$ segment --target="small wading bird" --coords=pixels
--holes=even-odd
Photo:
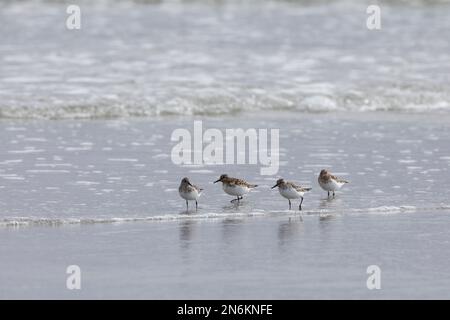
[[[323,169],[323,171],[322,169],[318,178],[318,182],[321,188],[328,192],[328,197],[330,196],[330,192],[332,192],[333,198],[335,195],[335,191],[340,189],[344,184],[349,183],[348,181],[344,180],[333,175],[329,172],[327,170]]]
[[[197,211],[198,207],[198,200],[203,190],[203,189],[200,188],[190,183],[189,179],[186,177],[182,179],[182,180],[179,187],[179,194],[182,198],[186,200],[186,206],[188,211],[188,201],[191,200],[195,200],[196,208]]]
[[[243,195],[247,193],[253,188],[257,187],[257,185],[251,184],[241,179],[240,179],[229,177],[225,174],[222,174],[218,180],[214,181],[214,183],[221,182],[222,182],[222,185],[224,192],[230,195],[238,197],[235,199],[231,200],[231,202],[238,201],[238,202],[243,199]]]
[[[277,187],[279,191],[280,195],[289,200],[289,209],[291,209],[291,199],[296,199],[301,198],[301,201],[299,205],[299,210],[302,210],[302,206],[304,193],[311,190],[311,188],[307,188],[303,187],[297,185],[292,182],[288,182],[283,179],[278,179],[276,183],[272,188],[273,189]]]

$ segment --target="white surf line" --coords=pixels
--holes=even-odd
[[[132,222],[163,222],[193,220],[223,220],[231,218],[271,217],[286,216],[311,216],[324,214],[329,215],[362,214],[383,214],[406,213],[425,211],[437,211],[441,210],[445,211],[450,210],[450,205],[443,205],[433,207],[397,206],[383,206],[371,208],[346,209],[332,210],[328,209],[295,211],[286,210],[280,211],[258,211],[243,213],[215,213],[213,212],[201,214],[194,213],[172,214],[155,216],[139,217],[93,218],[70,218],[64,219],[42,218],[13,217],[0,220],[0,227],[44,226],[52,226],[82,224],[86,224],[107,223],[114,224]]]

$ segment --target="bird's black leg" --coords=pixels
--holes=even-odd
[[[291,210],[291,203],[290,199],[288,199],[289,203],[289,210]]]
[[[335,192],[333,190],[333,199],[335,196]]]
[[[238,202],[244,198],[241,196],[237,196],[237,198],[230,201],[230,202],[234,203],[233,202],[237,201]]]
[[[186,200],[186,207],[188,211],[188,200]]]
[[[196,212],[198,209],[198,204],[197,200],[195,201],[196,205]]]
[[[301,201],[299,205],[299,210],[302,210],[302,203],[304,199],[305,198],[301,197]]]
[[[330,197],[330,192],[328,190],[328,197]]]

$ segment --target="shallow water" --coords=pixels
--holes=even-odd
[[[2,255],[0,262],[0,298],[47,298],[70,299],[84,298],[161,299],[305,299],[317,298],[378,299],[382,298],[409,299],[449,299],[450,287],[448,248],[449,244],[448,227],[450,217],[448,212],[424,211],[419,212],[384,214],[357,214],[305,215],[302,220],[293,213],[288,216],[257,217],[169,222],[75,225],[54,228],[42,227],[0,230],[0,248]],[[81,290],[66,290],[66,267],[75,264],[81,268]],[[381,290],[367,290],[366,283],[369,276],[366,272],[368,265],[378,265],[381,270]]]
[[[273,212],[286,213],[289,203],[271,188],[279,176],[313,188],[305,197],[303,208],[306,213],[351,211],[359,213],[360,209],[379,212],[449,209],[450,190],[443,187],[448,179],[450,166],[450,129],[448,117],[416,116],[377,114],[330,114],[326,116],[288,113],[255,117],[203,118],[167,118],[147,120],[87,121],[58,121],[0,122],[0,141],[4,148],[0,160],[0,188],[2,196],[0,200],[1,224],[70,223],[143,219],[184,219],[192,217],[206,218],[224,214],[264,215]],[[179,141],[171,141],[171,133],[178,128],[185,128],[193,133],[195,120],[203,120],[203,130],[216,127],[226,133],[225,128],[276,128],[280,129],[279,172],[273,176],[260,175],[261,165],[175,165],[171,157],[172,149]],[[211,183],[223,173],[242,178],[259,185],[237,206],[230,203],[231,197],[223,193],[220,184]],[[191,211],[185,216],[185,204],[178,194],[179,181],[185,176],[204,189],[198,212]],[[335,199],[327,199],[327,194],[317,185],[317,175],[323,167],[350,181],[337,194]]]

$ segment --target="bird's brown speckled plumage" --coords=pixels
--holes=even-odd
[[[257,187],[257,185],[248,183],[244,180],[236,178],[230,177],[228,175],[224,174],[222,175],[221,175],[218,181],[228,185],[237,185],[244,186],[249,188],[253,188]]]
[[[326,183],[330,180],[333,180],[339,183],[349,183],[349,182],[345,180],[335,176],[328,172],[328,171],[324,169],[320,171],[319,179],[318,177],[319,182]]]
[[[303,192],[310,191],[312,188],[303,187],[296,184],[292,182],[283,180],[284,179],[279,179],[277,182],[278,187],[282,189],[286,189],[293,188],[297,191],[299,192]]]

